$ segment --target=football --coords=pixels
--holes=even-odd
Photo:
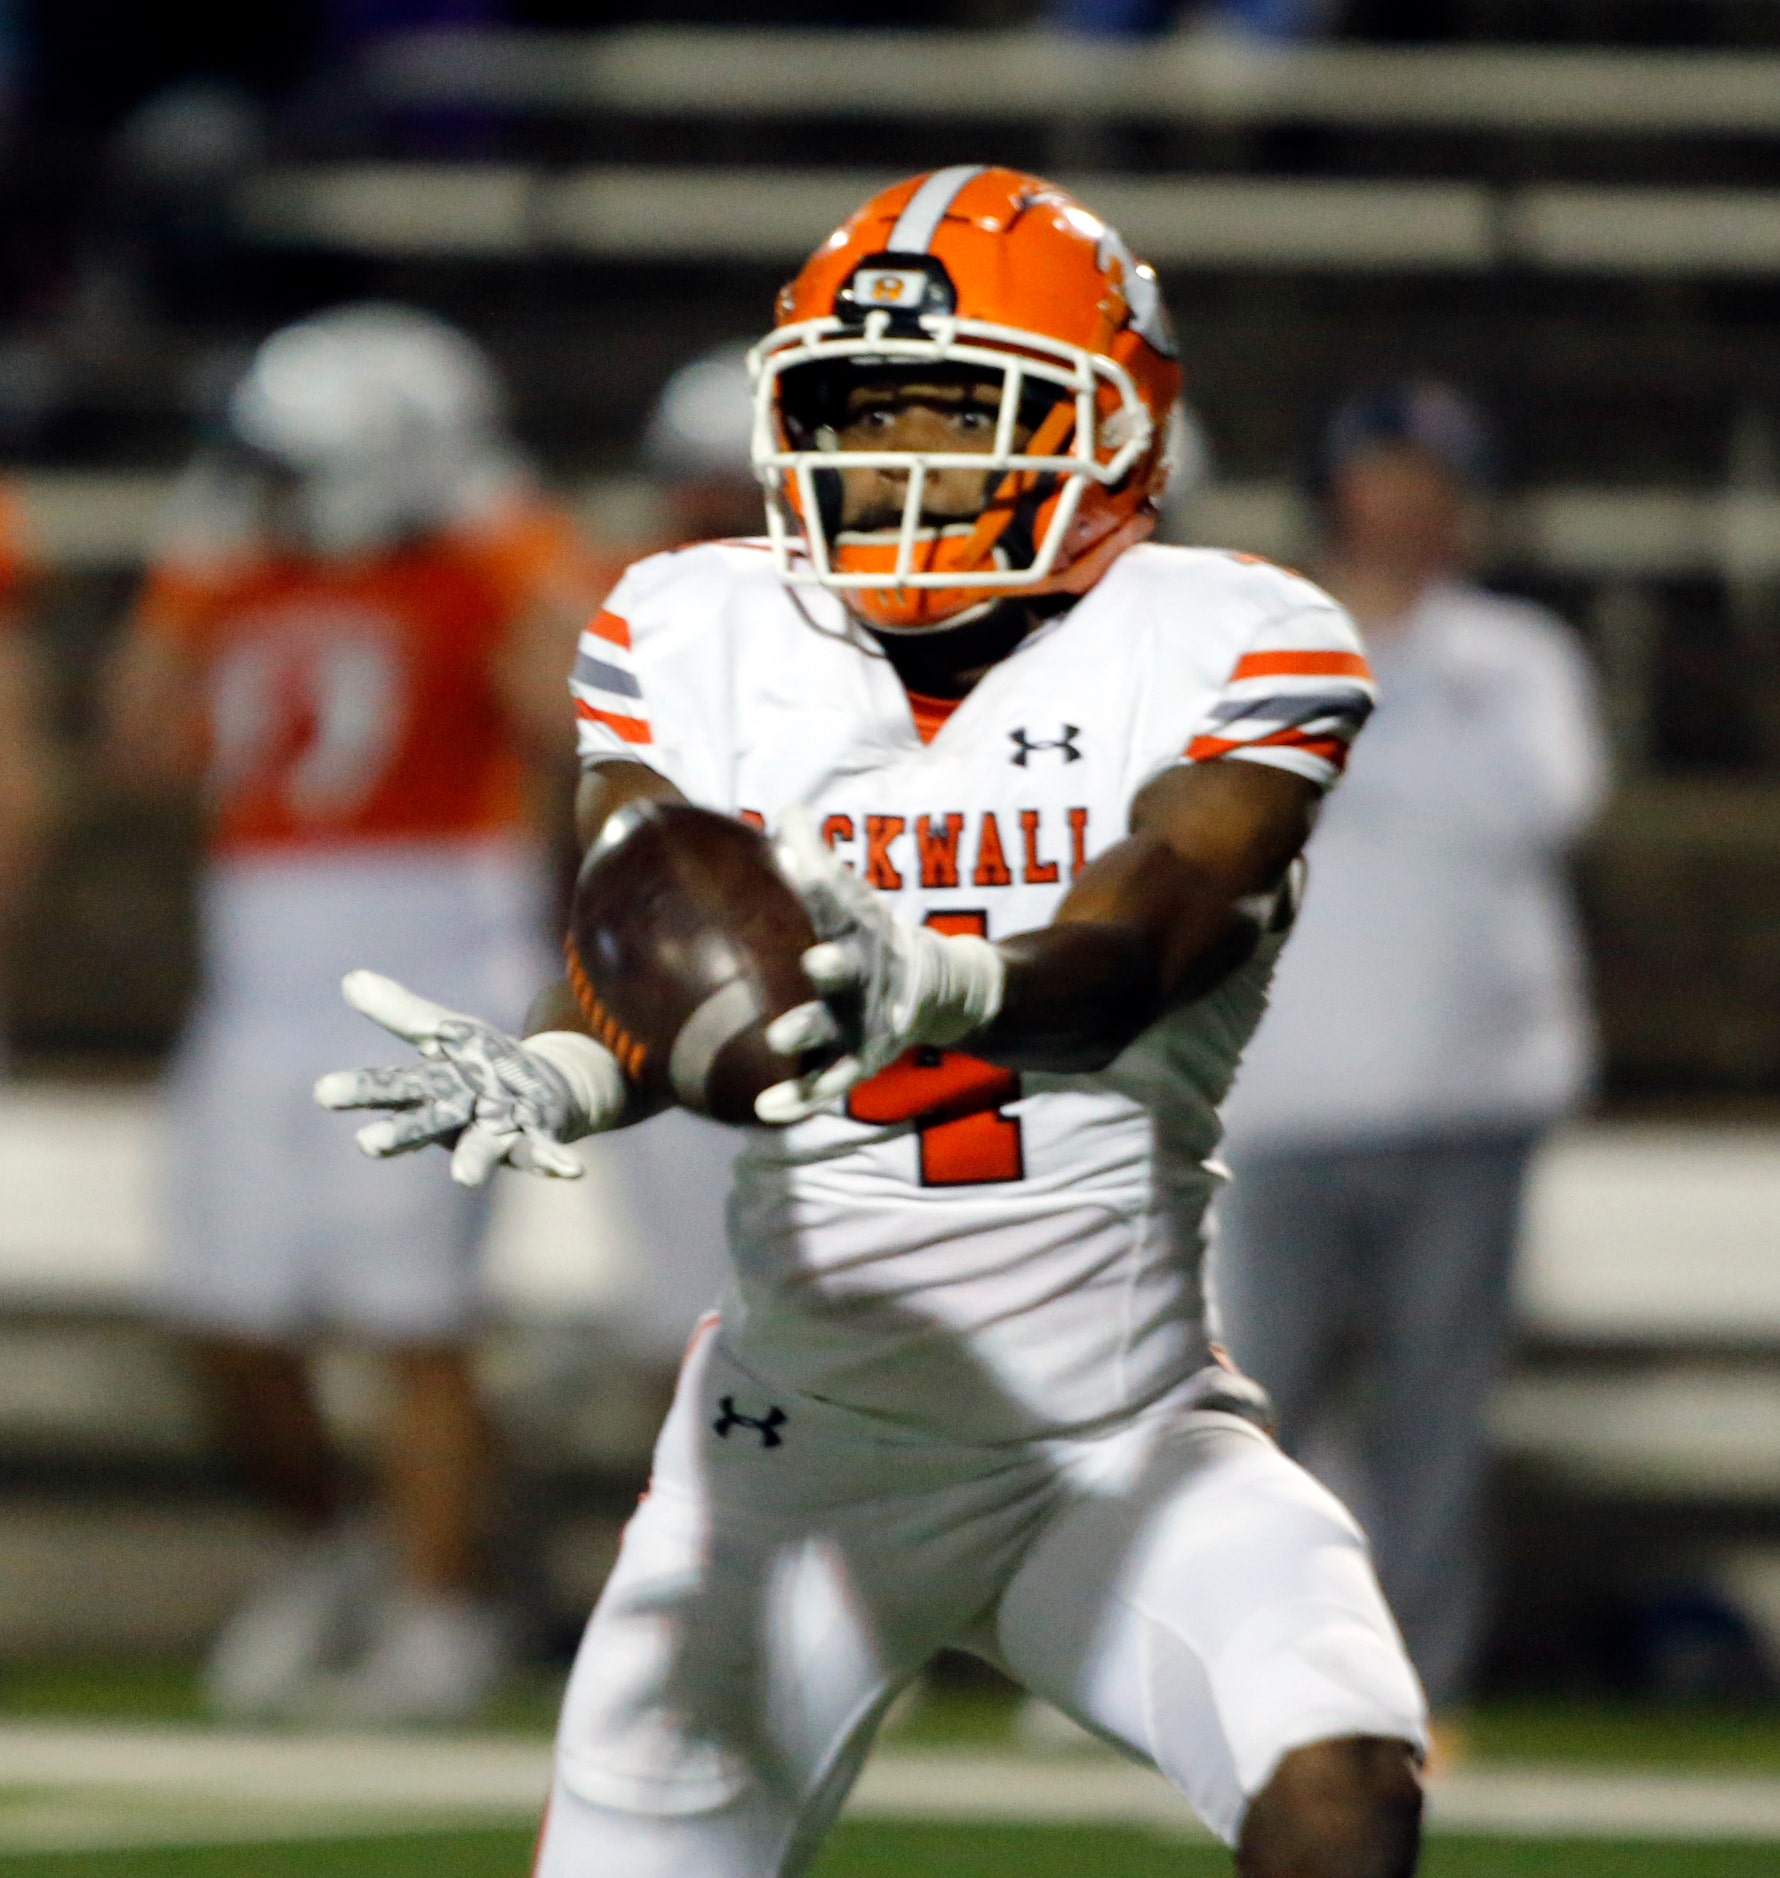
[[[583,863],[573,895],[566,947],[570,983],[590,1028],[616,1055],[643,1099],[659,1107],[674,1102],[727,1123],[755,1123],[754,1100],[763,1089],[813,1066],[770,1050],[763,1032],[776,1017],[815,996],[800,960],[817,938],[800,901],[775,867],[765,835],[737,820],[691,805],[649,801],[629,804],[613,816]]]

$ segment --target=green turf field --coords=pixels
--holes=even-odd
[[[1780,1708],[1573,1702],[1552,1699],[1483,1705],[1466,1719],[1469,1756],[1481,1764],[1503,1761],[1560,1765],[1657,1766],[1780,1775]],[[204,1711],[191,1667],[180,1662],[55,1662],[0,1665],[0,1719],[34,1717],[65,1721],[108,1719],[161,1722],[201,1722]],[[1007,1690],[991,1687],[940,1690],[929,1695],[896,1729],[897,1740],[912,1745],[996,1746],[1011,1739],[1015,1714]],[[561,1679],[541,1672],[515,1681],[477,1729],[548,1736],[553,1726]]]
[[[844,1825],[818,1869],[818,1878],[905,1878],[924,1871],[938,1878],[1209,1878],[1228,1871],[1228,1859],[1212,1849],[1134,1832],[1059,1828]],[[529,1837],[517,1832],[472,1832],[351,1841],[0,1857],[0,1878],[325,1878],[523,1878],[529,1868]],[[1426,1878],[1771,1878],[1778,1863],[1775,1848],[1758,1844],[1663,1846],[1591,1841],[1561,1842],[1442,1839],[1431,1844],[1423,1868]]]
[[[394,1817],[361,1810],[316,1814],[327,1794],[305,1789],[306,1813],[282,1800],[183,1789],[105,1787],[8,1785],[0,1765],[0,1848],[0,1878],[525,1878],[529,1870],[528,1786],[505,1811],[460,1814],[454,1827],[434,1806]],[[875,1803],[842,1826],[818,1869],[818,1878],[1003,1878],[1213,1878],[1229,1872],[1228,1858],[1209,1843],[1132,1824],[983,1824],[970,1810],[910,1805]],[[1470,1719],[1470,1766],[1512,1778],[1542,1769],[1585,1784],[1615,1770],[1761,1783],[1780,1777],[1780,1712],[1532,1703],[1484,1708]],[[1497,1831],[1496,1817],[1471,1815],[1431,1841],[1423,1867],[1426,1878],[1762,1878],[1780,1872],[1780,1825],[1768,1842],[1468,1836]],[[169,1733],[209,1754],[214,1733],[201,1721],[189,1667],[109,1664],[12,1665],[0,1671],[0,1729],[38,1722],[88,1738],[148,1723],[145,1739]],[[974,1758],[997,1780],[997,1767],[1039,1767],[1049,1788],[1083,1765],[1079,1752],[1034,1760],[1019,1750],[1014,1707],[1005,1689],[944,1686],[904,1713],[888,1738],[890,1758],[939,1754],[949,1766]],[[551,1677],[517,1685],[478,1735],[498,1752],[543,1756],[557,1692]],[[1718,1831],[1724,1815],[1712,1809],[1691,1830]],[[1108,1820],[1146,1816],[1107,1810]]]

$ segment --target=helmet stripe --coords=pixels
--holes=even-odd
[[[917,189],[901,212],[888,240],[887,251],[895,253],[926,253],[941,221],[964,186],[987,168],[985,164],[951,166],[932,173]]]

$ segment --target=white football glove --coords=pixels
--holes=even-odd
[[[805,810],[787,812],[774,848],[777,864],[802,901],[821,942],[803,953],[803,967],[822,997],[783,1014],[765,1031],[769,1047],[784,1056],[842,1041],[848,1052],[822,1070],[768,1087],[755,1101],[761,1121],[781,1125],[797,1121],[831,1104],[915,1045],[947,1046],[960,1042],[990,1023],[1002,1007],[1006,965],[993,943],[973,935],[948,935],[896,919],[888,904],[832,853]]]
[[[452,1146],[451,1177],[465,1187],[481,1186],[499,1164],[558,1178],[579,1178],[584,1166],[565,1144],[610,1126],[626,1106],[625,1080],[616,1058],[594,1039],[572,1031],[546,1032],[521,1041],[480,1020],[447,1009],[376,973],[360,969],[342,979],[342,993],[350,1006],[416,1047],[426,1062],[416,1067],[343,1070],[323,1075],[315,1085],[315,1101],[333,1110],[375,1108],[393,1112],[357,1131],[362,1152],[381,1159],[435,1143]]]

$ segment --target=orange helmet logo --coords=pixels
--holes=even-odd
[[[1167,420],[1179,394],[1179,372],[1157,281],[1114,231],[1056,185],[1010,169],[962,165],[904,181],[871,200],[820,247],[779,297],[777,327],[750,357],[756,381],[755,465],[767,488],[769,529],[782,574],[837,590],[857,615],[889,631],[961,624],[1009,595],[1086,591],[1122,549],[1150,533],[1167,471]],[[994,442],[988,452],[840,451],[830,434],[801,427],[785,406],[786,374],[816,364],[861,372],[923,364],[975,373],[1000,387]],[[900,526],[859,534],[840,527],[839,471],[873,466],[905,478]],[[934,524],[922,516],[922,487],[931,473],[960,466],[984,470],[989,494],[974,522]]]
[[[927,275],[921,270],[881,268],[861,268],[852,284],[853,296],[857,301],[900,309],[919,306],[927,285]]]

